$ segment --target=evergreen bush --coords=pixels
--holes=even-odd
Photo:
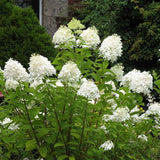
[[[31,7],[30,7],[23,9],[15,5],[12,0],[1,0],[0,3],[0,13],[1,17],[0,22],[0,62],[2,69],[6,60],[7,61],[10,57],[17,60],[22,63],[26,68],[29,60],[29,58],[32,53],[37,53],[43,55],[47,57],[48,57],[51,61],[55,54],[54,44],[53,46],[51,39],[51,38],[46,32],[45,28],[41,26],[40,25],[38,20],[37,17],[33,11]]]

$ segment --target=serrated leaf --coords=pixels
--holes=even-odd
[[[36,140],[31,140],[27,141],[25,145],[25,149],[26,151],[30,151],[36,149],[37,147],[37,145]]]
[[[41,156],[45,158],[47,155],[47,147],[45,146],[40,148],[39,147],[39,152]]]

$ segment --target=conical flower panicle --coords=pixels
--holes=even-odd
[[[82,84],[79,89],[77,93],[77,94],[87,98],[90,100],[98,99],[100,97],[100,93],[98,88],[94,82],[90,80],[88,80],[83,83]]]
[[[120,57],[122,54],[122,44],[120,36],[116,35],[118,34],[114,34],[111,36],[109,36],[105,39],[103,41],[100,48],[99,47],[100,54],[99,52],[100,56],[101,56],[105,59],[109,60],[109,61],[113,62],[117,61],[118,57]]]
[[[70,61],[66,63],[62,68],[58,76],[58,79],[65,83],[75,84],[76,83],[80,80],[81,72],[75,63],[71,61]]]
[[[28,69],[30,73],[30,78],[33,80],[40,80],[44,78],[46,76],[51,76],[56,74],[56,71],[54,67],[51,63],[47,58],[40,55],[37,55],[33,54],[30,58],[29,67]]]
[[[75,42],[75,37],[72,33],[72,32],[68,27],[64,26],[60,26],[60,27],[55,33],[53,36],[52,42],[57,46],[55,47],[58,47],[63,44],[64,45],[66,46],[67,45],[73,42]]]
[[[27,82],[29,79],[29,75],[26,71],[26,70],[18,61],[14,60],[11,58],[6,62],[4,69],[4,79],[11,79],[15,81]]]

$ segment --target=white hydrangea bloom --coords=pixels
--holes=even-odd
[[[19,83],[15,80],[11,79],[7,79],[5,83],[5,88],[8,90],[12,89],[16,90],[17,86],[18,88]]]
[[[122,54],[122,44],[120,36],[117,35],[117,34],[113,34],[115,35],[109,36],[105,39],[103,41],[100,48],[99,47],[100,54],[99,52],[100,56],[101,56],[105,59],[106,59],[112,62],[115,62],[119,56],[120,57]]]
[[[43,82],[40,78],[40,80],[34,80],[30,85],[30,87],[33,87],[34,89],[38,88],[36,87],[40,85],[44,83]]]
[[[117,104],[115,100],[116,99],[108,99],[107,102],[110,106],[111,104],[112,109],[115,110],[117,106]]]
[[[94,82],[90,80],[88,80],[84,82],[80,87],[77,93],[77,94],[85,97],[89,99],[90,100],[94,99],[98,99],[100,97],[100,93],[98,88]]]
[[[142,135],[138,135],[138,138],[142,140],[143,141],[148,141],[148,137],[143,134]]]
[[[124,76],[122,80],[121,85],[128,86],[130,90],[134,91],[132,92],[142,93],[146,94],[146,95],[150,93],[150,89],[153,89],[153,77],[148,72],[144,71],[145,72],[139,72],[141,71],[135,69],[131,71]]]
[[[4,126],[2,127],[7,127],[9,125],[8,129],[12,130],[16,130],[19,129],[19,125],[17,123],[17,126],[15,122],[13,123],[11,122],[13,122],[10,118],[6,117],[2,122],[0,120],[0,124]]]
[[[99,128],[103,130],[105,134],[109,133],[109,129],[108,131],[107,128],[103,125]]]
[[[121,93],[124,95],[127,93],[122,89],[117,90],[120,92],[120,93],[114,93],[114,96],[118,98],[119,98],[120,94]]]
[[[62,81],[63,82],[73,84],[77,83],[80,79],[81,73],[79,69],[75,63],[71,61],[70,61],[66,63],[62,68],[59,74],[58,75],[58,79]]]
[[[13,121],[9,118],[7,117],[1,122],[0,123],[0,124],[5,125],[11,123]]]
[[[81,30],[85,28],[86,27],[82,24],[81,24],[80,20],[78,20],[74,18],[72,18],[72,20],[67,24],[69,29],[74,30]]]
[[[102,144],[101,144],[100,148],[103,148],[106,152],[106,150],[110,150],[115,147],[114,146],[114,145],[112,141],[110,140],[107,141]]]
[[[153,103],[155,99],[155,97],[151,96],[153,95],[148,94],[147,100],[149,103]]]
[[[30,76],[32,80],[40,80],[44,78],[46,76],[51,76],[56,74],[56,70],[55,69],[51,63],[47,58],[40,55],[37,55],[33,54],[30,58],[29,67],[28,69],[30,73]]]
[[[142,119],[141,118],[138,114],[133,114],[135,115],[131,115],[132,122],[134,123],[141,122]]]
[[[112,90],[114,90],[115,92],[116,88],[114,81],[110,80],[110,81],[104,83],[112,86]]]
[[[97,29],[94,27],[89,27],[88,29],[84,30],[83,31],[80,35],[80,36],[84,42],[82,42],[82,47],[85,48],[95,49],[98,45],[100,42],[100,37],[99,37]],[[80,43],[79,41],[78,44]]]
[[[111,68],[110,70],[114,73],[115,73],[117,81],[122,81],[122,78],[124,73],[123,69],[125,68],[120,64],[118,64],[112,67]]]
[[[106,122],[110,121],[121,122],[125,122],[125,121],[130,119],[130,116],[128,107],[124,107],[126,108],[118,108],[114,111],[113,111],[112,115],[107,114],[102,117],[102,120]]]
[[[10,58],[6,63],[4,69],[4,79],[11,79],[17,81],[22,81],[27,82],[29,79],[29,74],[27,73],[25,68],[17,61]]]
[[[19,125],[15,123],[13,123],[9,125],[8,129],[12,130],[16,130],[19,129]]]
[[[147,112],[146,110],[146,115],[158,115],[160,118],[160,103],[152,103],[151,105],[150,103],[150,107],[149,105]]]
[[[137,105],[130,111],[131,112],[129,113],[140,112],[140,110],[138,106]]]
[[[154,117],[155,121],[156,126],[155,124],[154,128],[159,129],[160,129],[160,118],[158,117]]]
[[[56,86],[59,87],[64,87],[64,86],[60,80],[57,80],[56,82]]]
[[[130,114],[132,114],[131,117],[132,121],[135,122],[140,122],[144,119],[141,117],[144,117],[139,115],[140,110],[137,105],[130,111]]]
[[[58,30],[57,30],[53,36],[52,42],[56,45],[57,45],[58,48],[61,44],[67,45],[75,41],[75,37],[72,33],[72,32],[68,27],[64,26],[60,26]]]

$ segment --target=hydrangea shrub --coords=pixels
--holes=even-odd
[[[61,38],[61,33],[63,37],[64,32],[57,31],[53,37],[59,51],[53,63],[41,55],[33,54],[30,58],[29,67],[27,71],[17,60],[10,59],[6,62],[4,70],[0,70],[0,94],[3,99],[0,105],[0,158],[6,160],[10,159],[17,160],[61,160],[102,159],[106,160],[115,159],[158,159],[158,153],[159,141],[157,141],[159,129],[158,127],[160,123],[159,103],[152,103],[148,104],[149,108],[145,113],[141,107],[143,98],[140,94],[145,94],[144,90],[138,91],[124,85],[122,80],[126,78],[123,75],[123,67],[119,64],[110,68],[108,64],[112,64],[113,60],[102,56],[97,41],[87,41],[88,45],[81,35],[83,32],[84,26],[77,20],[73,19],[68,25],[69,29],[71,30],[70,34],[75,37],[71,43],[65,42]],[[144,83],[151,75],[138,73],[137,76],[140,81],[135,83]],[[114,62],[121,54],[114,54],[117,46],[113,46],[112,50]],[[148,91],[152,89],[151,85],[146,85]],[[131,83],[135,79],[131,79],[127,84]],[[119,73],[115,68],[120,69]],[[99,33],[95,30],[95,34]],[[111,57],[107,53],[106,56]]]

